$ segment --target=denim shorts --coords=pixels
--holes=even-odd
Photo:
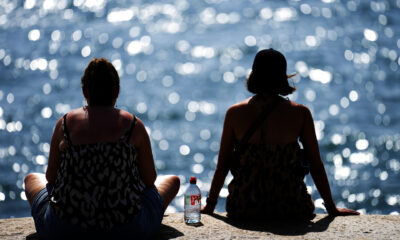
[[[160,227],[164,211],[164,207],[163,200],[155,187],[148,187],[143,191],[141,199],[142,199],[141,210],[131,221],[125,224],[117,226],[109,230],[100,230],[90,231],[77,225],[74,225],[60,218],[51,211],[49,194],[52,190],[54,186],[48,185],[35,196],[31,211],[37,232],[41,239],[58,239],[85,238],[90,239],[94,238],[99,239],[140,239],[150,237]]]

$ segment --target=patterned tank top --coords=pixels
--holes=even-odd
[[[51,194],[50,206],[53,212],[58,216],[63,219],[87,229],[109,229],[115,226],[129,222],[137,215],[141,208],[141,195],[145,187],[145,185],[140,178],[138,167],[137,151],[129,142],[130,137],[137,121],[135,116],[131,125],[124,135],[118,141],[99,143],[74,145],[70,139],[66,121],[66,115],[64,115],[62,124],[63,128],[65,140],[69,146],[61,152],[61,163],[58,170],[54,188]]]
[[[315,214],[313,213],[315,208],[311,197],[308,193],[304,181],[304,174],[299,173],[300,163],[298,159],[300,150],[299,144],[296,142],[280,145],[265,144],[264,139],[258,144],[249,144],[238,164],[237,168],[231,170],[233,178],[228,187],[229,194],[226,203],[226,208],[228,216],[232,218],[272,220],[279,219],[302,220],[310,220],[314,218]]]

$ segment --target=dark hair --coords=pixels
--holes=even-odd
[[[258,52],[253,62],[252,71],[249,76],[246,80],[247,90],[255,94],[277,94],[285,96],[294,92],[296,88],[289,85],[288,78],[295,76],[293,75],[287,75],[286,72],[287,65],[285,57],[279,52],[275,50],[270,48]]]
[[[93,106],[108,106],[113,104],[113,100],[118,96],[114,96],[116,88],[119,91],[120,83],[118,74],[116,70],[113,65],[104,58],[93,58],[90,62],[86,68],[84,74],[81,79],[81,83],[82,89],[88,91],[88,103]]]

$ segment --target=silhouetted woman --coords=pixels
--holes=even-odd
[[[252,71],[247,80],[247,89],[255,95],[230,107],[226,112],[217,166],[214,175],[206,206],[202,209],[202,213],[213,213],[219,194],[229,170],[233,174],[233,179],[228,186],[229,194],[226,201],[226,210],[229,218],[250,219],[276,219],[309,220],[314,218],[314,204],[306,188],[304,181],[303,167],[300,163],[300,149],[298,139],[302,143],[306,157],[309,161],[311,175],[318,190],[324,201],[326,209],[330,215],[353,215],[359,213],[349,209],[337,208],[332,198],[328,181],[320,155],[314,127],[312,115],[307,107],[281,97],[292,93],[296,89],[288,85],[288,77],[286,73],[286,60],[280,52],[268,48],[257,53],[252,67]],[[244,143],[240,144],[246,133],[254,125],[254,131]]]
[[[131,239],[147,237],[154,233],[160,225],[164,211],[179,190],[179,178],[175,176],[169,176],[162,179],[155,187],[156,173],[149,137],[141,120],[128,112],[115,108],[115,104],[120,90],[119,77],[113,65],[104,58],[92,60],[87,67],[81,80],[83,94],[88,104],[87,106],[73,110],[59,119],[56,125],[52,138],[47,171],[46,175],[34,173],[28,174],[25,179],[25,189],[28,200],[32,208],[32,213],[37,231],[41,238],[52,239],[79,237],[98,238],[106,237],[110,239],[127,238]]]

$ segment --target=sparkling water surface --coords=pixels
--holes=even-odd
[[[288,59],[288,73],[298,73],[293,82],[298,90],[290,98],[309,107],[313,114],[322,157],[331,183],[333,197],[338,206],[356,209],[369,214],[400,214],[400,113],[399,109],[400,91],[400,0],[380,1],[342,0],[234,1],[214,0],[136,1],[76,0],[0,0],[0,218],[30,216],[30,211],[24,191],[23,177],[30,172],[45,172],[53,127],[58,119],[70,110],[85,105],[80,86],[80,78],[91,57],[104,57],[112,61],[121,76],[121,93],[116,105],[135,114],[143,120],[151,137],[154,156],[158,174],[178,174],[183,183],[187,183],[190,176],[196,176],[205,201],[216,164],[225,111],[232,104],[251,95],[245,90],[244,81],[250,70],[254,56],[259,49],[272,47],[282,52]],[[319,213],[323,212],[322,201],[309,175],[306,182]],[[168,211],[183,211],[183,193],[187,184],[183,185]],[[222,191],[216,211],[224,211],[229,176]]]

